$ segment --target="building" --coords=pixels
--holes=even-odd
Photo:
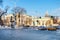
[[[11,25],[11,19],[12,19],[12,21],[14,21],[14,17],[13,14],[8,14],[8,15],[2,16],[2,19],[5,26],[10,26]],[[12,17],[12,18],[11,18]]]
[[[49,26],[53,24],[53,20],[51,18],[47,17],[42,17],[44,18],[33,18],[33,26]]]
[[[25,14],[18,14],[17,12],[16,17],[16,26],[20,26],[18,27],[23,26],[27,26],[28,25],[29,26],[33,24],[31,24],[32,22],[32,17]]]
[[[14,16],[13,14],[9,14],[5,16],[2,16],[2,20],[3,20],[5,26],[11,26],[11,24],[16,23],[14,25],[16,25],[16,27],[21,27],[21,26],[31,26],[32,28],[33,26],[38,26],[39,27],[39,26],[46,26],[46,27],[52,26],[53,24],[57,24],[57,23],[60,24],[60,19],[57,19],[57,22],[55,22],[56,21],[56,19],[53,18],[51,18],[51,16],[47,14],[45,15],[45,17],[34,17],[34,16],[30,16],[26,14],[19,14],[19,13],[16,13]],[[54,20],[53,19],[54,19]],[[55,21],[54,20],[55,20]],[[54,23],[55,22],[55,23]]]

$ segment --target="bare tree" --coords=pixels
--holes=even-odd
[[[6,12],[7,14],[7,12],[9,8],[9,6],[7,6],[6,5],[5,10],[2,10],[0,7],[0,25],[3,25],[3,22],[1,18]]]
[[[18,13],[22,14],[26,13],[26,10],[24,8],[18,7],[14,7],[12,10],[13,13]]]
[[[14,14],[18,13],[19,15],[18,14],[19,19],[19,23],[21,19],[23,21],[21,17],[20,16],[21,14],[25,14],[26,12],[27,11],[23,8],[17,6],[13,8],[12,11],[15,17],[15,21],[16,19],[16,15]],[[16,22],[15,23],[16,25]]]

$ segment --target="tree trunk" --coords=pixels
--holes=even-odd
[[[3,26],[3,22],[0,16],[0,25]]]

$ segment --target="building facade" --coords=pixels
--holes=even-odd
[[[11,14],[9,14],[5,16],[2,17],[2,19],[4,23],[4,25],[8,26],[12,26],[10,25],[14,22],[16,24],[13,24],[17,26],[15,27],[26,26],[39,26],[37,27],[42,26],[46,26],[46,27],[50,26],[54,24],[54,20],[49,16],[48,15],[45,17],[40,17],[42,18],[31,16],[24,14],[20,14],[16,13],[15,15]],[[58,23],[60,24],[60,19],[58,19],[57,22]]]

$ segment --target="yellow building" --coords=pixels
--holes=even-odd
[[[29,16],[25,14],[18,14],[17,12],[16,17],[16,26],[25,26],[29,25],[30,27],[32,20],[33,19]]]
[[[25,18],[26,20],[25,16],[27,15],[18,14],[17,12],[16,17],[16,21],[15,19],[16,25],[17,26],[22,26],[24,23]]]
[[[48,26],[46,27],[53,25],[53,19],[51,19],[48,15],[45,17],[40,18],[38,17],[31,16],[24,14],[20,14],[16,13],[15,16],[13,14],[9,14],[5,16],[2,16],[2,19],[4,23],[6,26],[10,26],[11,24],[11,16],[12,18],[12,22],[13,20],[16,24],[15,23],[16,27],[25,26]],[[60,19],[58,19],[58,23],[60,23]]]
[[[9,14],[5,16],[2,17],[2,19],[4,23],[4,25],[9,26],[11,25],[11,18],[12,16],[12,21],[13,21],[17,24],[14,24],[18,27],[23,26],[28,26],[26,25],[31,26],[32,24],[32,17],[28,15],[24,14],[18,14],[17,12],[16,16],[13,16],[13,14]]]
[[[44,18],[33,18],[33,26],[49,26],[53,24],[53,20],[51,18],[47,17],[42,17]]]
[[[57,23],[60,25],[60,19],[58,19]]]
[[[14,18],[13,14],[9,14],[5,16],[2,16],[2,19],[5,26],[10,26],[11,24],[11,16],[13,21],[14,19]]]

